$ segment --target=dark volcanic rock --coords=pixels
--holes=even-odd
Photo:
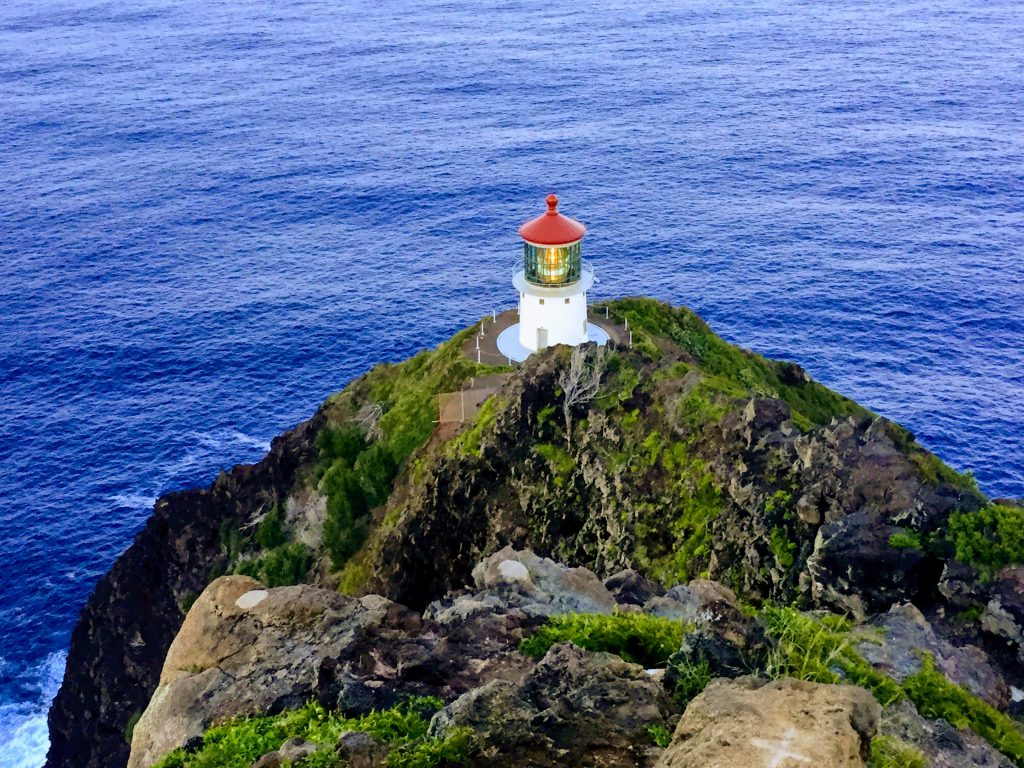
[[[655,725],[666,727],[673,712],[672,703],[659,684],[640,667],[610,654],[588,652],[568,644],[555,645],[521,682],[495,681],[467,693],[436,715],[430,728],[437,734],[452,726],[469,726],[476,732],[481,750],[473,764],[490,768],[601,766],[607,768],[643,766],[654,763],[649,728]]]
[[[159,499],[145,528],[99,583],[84,609],[72,635],[64,680],[49,713],[50,745],[46,768],[116,768],[127,763],[129,748],[125,735],[129,719],[143,711],[157,683],[166,652],[185,617],[179,605],[202,592],[216,569],[224,564],[220,532],[223,526],[235,527],[282,499],[293,484],[296,468],[314,455],[313,437],[318,427],[318,417],[274,440],[269,454],[256,466],[241,466],[221,475],[209,489],[170,493]]]
[[[943,720],[927,720],[922,718],[910,701],[902,701],[884,710],[880,723],[879,733],[899,739],[916,747],[925,755],[929,768],[1013,768],[1013,763],[980,737],[968,730],[958,730]]]
[[[651,598],[664,594],[664,590],[657,584],[633,569],[624,569],[607,578],[604,583],[606,588],[611,592],[618,604],[643,606]]]
[[[868,625],[881,629],[881,634],[856,644],[856,650],[867,660],[882,672],[900,681],[918,672],[922,667],[921,653],[928,653],[933,656],[937,667],[949,680],[963,686],[997,708],[1005,708],[1010,702],[1010,689],[996,670],[990,665],[986,656],[979,648],[970,645],[958,647],[937,635],[923,614],[910,603],[892,608],[888,613],[876,617]]]
[[[735,604],[720,600],[705,606],[695,619],[693,628],[684,635],[680,650],[670,660],[667,676],[669,684],[674,684],[674,662],[683,661],[695,666],[705,661],[713,677],[735,678],[750,674],[764,666],[770,646],[763,627],[757,620],[743,613]]]
[[[427,619],[377,594],[355,598],[308,585],[268,588],[248,576],[223,576],[209,585],[190,610],[167,655],[156,691],[134,730],[129,768],[147,768],[169,751],[196,741],[211,725],[239,716],[277,712],[298,707],[313,697],[330,709],[355,715],[391,707],[410,695],[427,695],[450,699],[493,680],[519,680],[535,663],[516,651],[526,629],[538,623],[514,604],[522,600],[522,594],[492,589],[472,595],[460,595],[432,605]],[[531,553],[518,553],[527,561]],[[592,573],[587,580],[599,584]]]

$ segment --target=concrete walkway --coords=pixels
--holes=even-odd
[[[516,366],[520,364],[505,355],[498,348],[498,337],[505,330],[518,323],[518,309],[510,309],[496,315],[494,319],[487,317],[479,324],[480,334],[471,338],[463,345],[463,352],[468,359],[485,364],[499,366]],[[588,322],[598,327],[608,335],[610,341],[620,344],[629,344],[629,332],[625,330],[622,324],[616,322],[614,318],[606,319],[603,311],[598,312],[591,309],[588,313]]]

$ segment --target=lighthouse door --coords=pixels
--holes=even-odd
[[[548,330],[545,328],[537,328],[537,350],[545,349],[548,344]]]

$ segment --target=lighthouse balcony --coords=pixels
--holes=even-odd
[[[555,298],[569,296],[588,291],[596,281],[594,268],[589,262],[581,260],[576,278],[572,281],[558,282],[538,282],[527,278],[527,270],[521,263],[512,269],[512,281],[515,288],[521,295],[525,293],[533,295]]]

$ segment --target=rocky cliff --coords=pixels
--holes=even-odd
[[[327,401],[315,418],[277,440],[265,461],[224,475],[208,490],[172,494],[158,501],[153,518],[93,594],[74,633],[65,681],[51,712],[50,766],[126,765],[133,733],[132,765],[147,765],[174,747],[196,748],[204,730],[226,718],[291,710],[312,696],[328,711],[355,717],[418,695],[449,704],[430,725],[437,750],[450,733],[472,732],[473,749],[498,766],[502,752],[514,764],[564,764],[566,744],[592,728],[594,764],[719,764],[682,748],[709,718],[690,705],[666,757],[649,754],[650,732],[669,733],[687,699],[678,681],[696,668],[702,680],[754,671],[763,679],[721,691],[736,700],[829,695],[797,688],[764,688],[763,678],[794,673],[780,661],[785,635],[812,608],[848,623],[824,625],[837,649],[854,647],[854,626],[916,638],[885,653],[857,645],[857,659],[897,687],[926,676],[925,662],[907,648],[927,648],[943,681],[954,680],[996,713],[1013,712],[1021,689],[1023,511],[1012,502],[996,503],[917,444],[907,431],[812,381],[800,367],[763,358],[719,340],[692,312],[646,300],[622,300],[610,309],[634,331],[633,349],[549,349],[515,370],[490,369],[467,360],[461,350],[473,329],[400,365],[379,366]],[[528,663],[516,647],[548,616],[573,611],[589,615],[628,610],[625,606],[686,625],[665,683],[650,687],[626,667],[563,647],[552,660]],[[502,374],[503,386],[462,424],[437,424],[437,394],[469,387],[482,374]],[[491,738],[480,711],[510,723],[521,700],[534,710],[521,724],[526,739],[539,707],[563,730],[520,746],[504,730]],[[217,624],[232,616],[241,638],[277,637],[278,651],[260,673],[247,653],[227,652]],[[848,740],[835,748],[850,760],[866,760],[877,729],[852,693]],[[596,674],[595,702],[623,687],[623,707],[650,713],[632,722],[584,700],[558,704],[552,689],[571,699]],[[915,708],[881,722],[937,761],[923,733],[935,731]],[[487,593],[512,577],[473,570],[502,548],[538,553],[501,559],[531,584]],[[951,725],[968,748],[993,748],[993,766],[1013,749],[1012,732],[985,740],[961,720]],[[545,556],[576,567],[583,586],[562,584],[565,574],[538,566]],[[186,608],[221,573],[239,574],[199,599],[182,629]],[[724,598],[718,612],[693,603],[702,591]],[[544,671],[556,663],[580,671],[575,683]],[[233,605],[232,592],[267,594],[251,606]],[[831,685],[851,678],[823,673],[796,676]],[[591,725],[553,712],[594,711]],[[279,613],[292,602],[310,606],[303,615]],[[201,661],[181,662],[218,637]],[[470,598],[458,591],[470,583],[485,591]],[[192,712],[188,701],[225,702]],[[617,573],[607,590],[590,583]],[[661,596],[657,584],[680,586]]]

